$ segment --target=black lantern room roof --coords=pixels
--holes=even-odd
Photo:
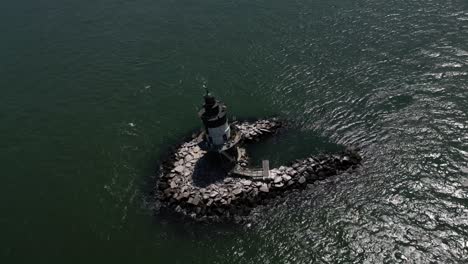
[[[201,108],[199,112],[199,116],[202,120],[205,126],[209,128],[217,127],[223,125],[227,120],[227,108],[225,104],[219,101],[213,96],[212,96],[208,91],[204,97],[204,103],[203,108]]]

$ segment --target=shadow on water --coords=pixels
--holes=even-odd
[[[211,153],[209,152],[199,159],[195,165],[194,172],[192,176],[194,186],[205,187],[213,183],[223,180],[228,174],[228,172],[232,170],[234,165],[221,155],[217,153]]]

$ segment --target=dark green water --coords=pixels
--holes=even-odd
[[[19,0],[0,3],[0,162],[0,263],[398,263],[468,263],[468,187],[463,184],[468,178],[468,2],[464,0],[339,0],[203,1]],[[364,161],[362,168],[351,175],[343,175],[274,206],[256,209],[249,225],[235,227],[186,225],[155,213],[150,195],[158,158],[183,135],[200,126],[195,110],[201,103],[200,95],[204,84],[227,102],[232,115],[239,117],[278,115],[289,120],[295,129],[281,140],[258,147],[257,155],[267,155],[279,162],[295,155],[335,149],[337,144],[359,145]]]

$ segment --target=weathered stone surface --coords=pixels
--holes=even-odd
[[[242,193],[242,189],[238,188],[239,189],[235,189],[233,192],[234,195],[238,195]]]
[[[250,180],[243,180],[241,183],[246,186],[248,186],[252,184],[252,181]]]
[[[234,180],[230,177],[224,179],[224,183],[229,183],[233,181]]]
[[[262,184],[260,188],[259,187],[259,191],[267,193],[269,192],[269,189],[267,184]]]
[[[282,178],[284,181],[288,181],[292,179],[292,177],[288,175],[283,175]]]
[[[189,154],[187,154],[184,159],[186,163],[187,162],[188,162],[192,160],[193,158],[193,156]]]
[[[196,206],[200,203],[200,200],[199,196],[195,196],[192,201],[192,204]]]
[[[301,176],[298,181],[301,185],[302,184],[306,182],[306,178],[303,176]]]
[[[278,176],[277,175],[274,179],[274,183],[280,183],[282,181],[282,177]]]
[[[185,167],[180,165],[174,168],[175,172],[182,173],[184,171]]]

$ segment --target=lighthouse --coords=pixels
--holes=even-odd
[[[204,103],[202,107],[199,112],[199,116],[203,123],[205,133],[204,138],[205,147],[210,151],[220,151],[226,148],[229,141],[231,137],[231,131],[227,116],[227,108],[225,104],[219,101],[213,96],[212,96],[207,89],[204,99]]]

